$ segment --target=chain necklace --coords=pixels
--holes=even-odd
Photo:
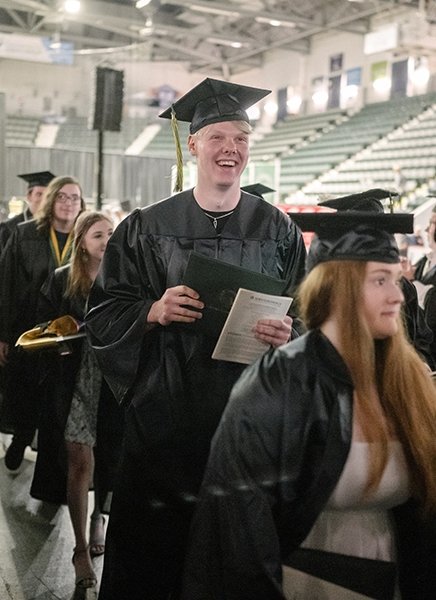
[[[233,210],[229,212],[221,215],[219,216],[214,216],[210,214],[205,211],[203,211],[205,215],[211,219],[212,219],[212,223],[215,229],[217,229],[218,221],[220,219],[222,219],[229,216],[233,214],[234,210]]]

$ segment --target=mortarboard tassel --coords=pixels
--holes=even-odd
[[[173,192],[181,192],[183,189],[183,158],[180,140],[179,132],[178,123],[175,112],[173,106],[171,109],[171,124],[175,143],[176,151],[176,180]]]

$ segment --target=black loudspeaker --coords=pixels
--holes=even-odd
[[[97,67],[96,72],[94,109],[94,115],[92,129],[102,131],[120,131],[121,126],[123,102],[124,80],[124,72],[108,68]]]

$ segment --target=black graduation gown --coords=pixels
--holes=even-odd
[[[433,371],[436,367],[436,354],[433,349],[436,342],[433,333],[436,329],[430,325],[426,316],[426,312],[419,306],[417,294],[415,287],[410,281],[403,277],[401,280],[401,285],[405,300],[404,308],[405,324],[409,340],[417,351]]]
[[[425,284],[429,284],[434,285],[436,284],[436,267],[434,267],[429,270],[424,274],[424,270],[426,266],[427,260],[427,256],[423,256],[415,265],[415,273],[414,278],[419,281]]]
[[[107,247],[100,272],[89,297],[90,311],[86,318],[89,335],[105,376],[119,399],[127,406],[124,452],[118,485],[113,498],[101,598],[117,598],[121,593],[132,599],[167,597],[176,570],[180,571],[186,534],[192,510],[192,499],[198,489],[209,450],[210,440],[216,428],[232,386],[244,368],[240,364],[211,360],[211,354],[216,341],[199,334],[195,326],[175,324],[154,327],[146,333],[146,317],[152,303],[161,297],[166,289],[180,284],[191,250],[282,279],[291,291],[304,275],[305,249],[301,233],[286,215],[265,201],[242,192],[240,202],[219,235],[194,198],[192,191],[186,191],[144,209],[136,210],[117,227]],[[160,596],[156,589],[159,585],[163,585]]]
[[[352,435],[353,387],[349,373],[341,357],[323,334],[315,330],[280,348],[267,354],[244,372],[235,386],[212,443],[211,451],[192,525],[185,568],[183,600],[285,600],[281,589],[282,566],[305,539],[336,486],[348,455]],[[400,585],[403,600],[432,600],[436,586],[436,522],[422,522],[416,506],[410,501],[392,510],[397,527],[398,556]]]
[[[44,388],[45,392],[40,414],[38,434],[38,452],[30,492],[34,498],[58,504],[66,503],[66,480],[67,476],[65,443],[63,435],[69,411],[77,373],[80,363],[82,339],[69,342],[72,353],[61,357],[55,350],[45,350],[38,353],[41,377],[41,384]],[[71,299],[64,296],[70,266],[65,266],[57,269],[47,278],[40,291],[37,313],[37,322],[45,322],[66,314],[73,316],[79,323],[84,319],[85,299]]]
[[[219,235],[194,199],[191,190],[131,214],[117,228],[108,244],[100,273],[90,293],[87,328],[103,372],[119,400],[129,404],[138,428],[137,444],[148,446],[161,445],[176,437],[186,443],[194,432],[204,430],[207,438],[214,431],[232,385],[244,367],[236,364],[212,360],[210,355],[216,341],[199,334],[194,326],[173,324],[167,327],[156,326],[145,335],[146,317],[151,304],[161,297],[166,289],[180,284],[191,250],[285,280],[289,290],[294,289],[304,275],[305,249],[301,234],[287,216],[263,200],[243,193],[238,206]]]
[[[39,352],[41,377],[45,392],[40,415],[38,437],[38,453],[30,493],[34,498],[59,504],[66,503],[67,466],[64,433],[80,364],[83,339],[69,341],[71,354],[62,356],[52,349]],[[113,487],[114,471],[119,458],[122,435],[123,412],[116,402],[107,385],[103,381],[99,402],[99,410],[97,424],[97,441],[94,484],[99,486],[99,497],[102,503],[101,508],[107,510],[106,498]],[[73,298],[65,296],[70,266],[66,265],[57,269],[50,275],[41,288],[37,313],[39,322],[44,322],[67,314],[73,316],[80,324],[84,319],[86,299],[77,296]]]
[[[6,244],[14,229],[21,223],[30,220],[34,217],[28,208],[26,211],[8,219],[2,223],[0,223],[0,254],[4,248],[5,248]]]
[[[48,274],[57,267],[50,248],[48,230],[37,230],[36,221],[32,220],[20,224],[14,229],[3,252],[0,256],[0,340],[9,343],[10,347],[8,365],[3,369],[4,383],[4,394],[0,427],[5,432],[26,431],[31,435],[36,427],[40,400],[39,379],[37,368],[37,358],[32,354],[28,354],[16,350],[14,344],[21,333],[34,327],[37,322],[37,308],[39,291]]]
[[[423,272],[426,266],[427,261],[427,257],[423,256],[416,264],[415,279],[426,285],[431,285],[434,287],[427,291],[424,301],[424,309],[423,307],[424,318],[428,327],[432,331],[433,337],[430,343],[430,351],[433,363],[431,365],[432,369],[436,371],[436,287],[436,267],[434,266],[424,274]]]

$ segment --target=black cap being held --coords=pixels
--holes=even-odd
[[[25,174],[18,175],[18,177],[22,179],[27,183],[28,189],[38,186],[45,187],[52,181],[56,176],[49,171],[43,171],[41,172],[37,172]]]
[[[323,262],[342,260],[370,261],[386,263],[400,263],[399,251],[393,233],[413,233],[413,214],[386,214],[379,211],[379,207],[372,209],[368,207],[372,200],[379,200],[380,198],[372,198],[374,190],[369,190],[365,203],[365,193],[323,202],[321,205],[333,207],[333,202],[338,208],[337,212],[303,213],[292,213],[291,217],[303,231],[312,231],[316,233],[310,247],[307,259],[307,267],[308,271]]]

